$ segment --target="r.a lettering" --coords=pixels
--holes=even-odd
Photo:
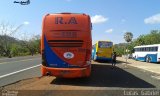
[[[71,17],[68,23],[69,24],[77,24],[77,22],[75,18],[76,17]]]
[[[55,24],[63,24],[63,17],[55,17]]]
[[[63,17],[55,17],[55,24],[77,24],[77,22],[75,18],[76,17],[72,17],[68,20],[70,21],[65,21],[64,22]]]

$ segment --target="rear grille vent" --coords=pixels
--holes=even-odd
[[[50,46],[53,47],[82,47],[83,43],[83,41],[81,40],[48,40]]]

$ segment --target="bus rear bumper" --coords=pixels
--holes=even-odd
[[[89,77],[91,72],[91,66],[89,66],[85,68],[54,68],[46,67],[42,65],[41,66],[41,70],[42,76],[47,76],[48,75],[57,77],[68,78],[74,78],[85,77]]]

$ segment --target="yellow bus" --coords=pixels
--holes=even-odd
[[[94,61],[98,61],[96,60],[101,61],[99,60],[107,61],[111,61],[112,57],[111,59],[113,51],[113,42],[109,41],[97,41],[96,44],[95,43],[92,47],[92,58]]]

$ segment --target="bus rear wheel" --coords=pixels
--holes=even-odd
[[[146,58],[146,62],[150,63],[151,61],[151,59],[148,55]]]

